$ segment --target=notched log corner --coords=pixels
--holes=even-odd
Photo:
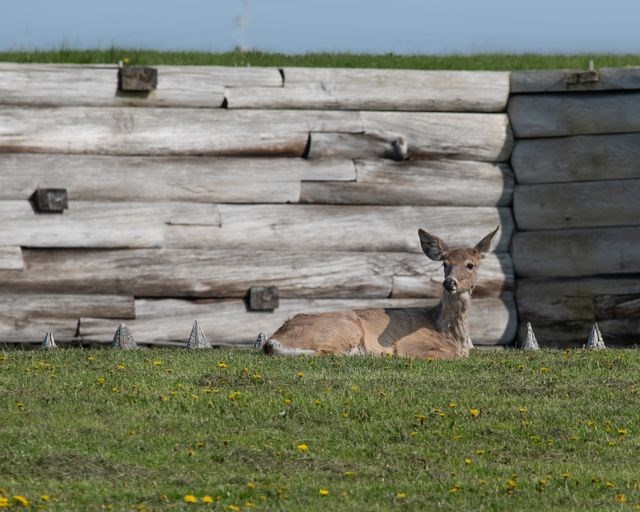
[[[158,81],[158,71],[156,68],[140,67],[123,67],[118,69],[118,93],[130,93],[147,94],[157,89]]]

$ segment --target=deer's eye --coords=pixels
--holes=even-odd
[[[467,263],[466,266],[469,270],[473,270],[474,266],[474,264],[472,263]]]

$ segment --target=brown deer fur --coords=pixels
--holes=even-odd
[[[388,354],[419,358],[444,358],[467,357],[472,346],[468,324],[468,316],[472,292],[476,284],[480,261],[490,249],[491,241],[499,228],[495,229],[472,248],[449,248],[441,239],[422,230],[418,231],[422,249],[430,259],[443,261],[444,278],[443,295],[438,305],[430,308],[400,308],[370,309],[313,314],[298,314],[284,323],[263,345],[264,353],[317,355],[324,354]]]

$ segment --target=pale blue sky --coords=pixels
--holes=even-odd
[[[53,49],[63,45],[73,48],[106,48],[113,46],[135,48],[225,51],[240,46],[261,50],[294,53],[329,51],[377,53],[473,53],[493,51],[510,52],[591,52],[636,53],[640,51],[640,0],[539,0],[523,2],[502,0],[191,0],[172,1],[158,0],[0,0],[0,50],[17,49]]]

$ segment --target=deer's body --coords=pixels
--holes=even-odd
[[[472,346],[468,325],[468,316],[472,292],[476,282],[479,262],[488,249],[496,229],[473,248],[450,249],[440,239],[421,230],[419,232],[423,250],[429,258],[444,261],[445,280],[443,297],[437,306],[429,308],[401,308],[369,309],[313,314],[299,314],[285,322],[267,341],[263,348],[266,353],[319,355],[323,354],[376,355],[390,354],[418,358],[444,358],[467,357]]]

